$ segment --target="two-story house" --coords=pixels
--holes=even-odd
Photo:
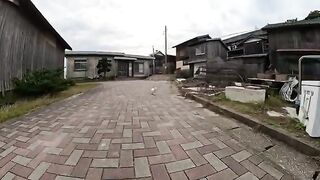
[[[194,77],[205,77],[206,75],[207,64],[210,63],[220,62],[223,63],[226,59],[228,50],[227,46],[223,43],[221,39],[213,39],[208,35],[203,36],[199,36],[180,44],[176,46],[177,50],[177,63],[181,61],[180,65],[187,66],[191,71]]]
[[[172,48],[176,48],[176,68],[177,70],[186,69],[190,69],[190,67],[188,63],[189,59],[189,46],[192,44],[203,41],[204,40],[210,39],[212,38],[208,35],[201,35],[203,36],[199,36],[186,41],[175,46]]]

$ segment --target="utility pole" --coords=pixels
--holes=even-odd
[[[168,59],[167,50],[168,46],[167,42],[168,44],[167,39],[167,26],[165,26],[165,74],[167,74],[167,70],[168,66],[167,68],[168,63],[167,65],[168,61]]]
[[[153,74],[155,75],[156,74],[155,70],[156,70],[155,64],[155,60],[154,58],[153,61]],[[153,57],[155,58],[155,51],[154,46],[152,46],[153,50]]]

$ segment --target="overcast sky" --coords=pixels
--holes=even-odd
[[[223,37],[234,33],[243,32],[260,28],[269,23],[275,23],[295,18],[301,19],[305,18],[310,11],[316,9],[320,9],[320,0],[32,0],[38,8],[48,20],[73,48],[75,50],[96,50],[113,51],[146,55],[151,54],[153,44],[157,50],[164,50],[164,26],[168,25],[168,35],[169,53],[175,54],[175,50],[171,48],[173,46],[198,35],[209,34],[213,37]]]

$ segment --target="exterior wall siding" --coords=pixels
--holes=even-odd
[[[285,69],[281,68],[293,63],[292,62],[280,62],[287,59],[282,57],[286,56],[283,52],[279,58],[279,53],[277,53],[277,49],[320,49],[320,28],[314,28],[308,27],[310,28],[304,28],[286,29],[269,31],[268,33],[269,45],[270,63],[276,66],[276,68],[280,67],[280,73],[291,73],[289,69]],[[311,54],[309,53],[307,54],[302,52],[295,55],[290,54],[286,55],[291,57],[286,58],[291,60],[289,61],[297,61],[301,56]],[[296,67],[290,70],[298,69]],[[294,64],[298,64],[293,62]]]
[[[100,59],[104,58],[99,56],[99,57],[90,56],[86,57],[80,56],[78,57],[67,57],[67,78],[72,79],[76,79],[80,78],[81,79],[86,78],[91,79],[98,78],[99,76],[98,72],[97,65]],[[152,61],[146,60],[139,60],[136,62],[143,62],[144,66],[144,73],[142,74],[134,74],[134,77],[146,77],[151,75],[151,71],[150,66]],[[114,60],[113,56],[106,57],[110,59],[111,59],[111,65],[112,63],[111,71],[107,73],[107,77],[117,77],[118,75],[118,61]],[[75,60],[87,60],[87,70],[85,71],[75,71],[74,64]],[[132,70],[129,73],[131,76],[132,72],[131,74]]]
[[[22,15],[17,6],[12,3],[5,1],[0,1],[0,65],[1,69],[0,74],[0,91],[2,92],[13,89],[12,78],[21,78],[28,71],[32,71],[45,68],[48,69],[56,69],[60,68],[63,69],[64,65],[64,48],[60,46],[54,36],[48,32],[44,32]]]

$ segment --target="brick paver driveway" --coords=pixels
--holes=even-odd
[[[290,176],[275,168],[211,123],[210,120],[221,117],[202,108],[197,104],[178,96],[174,86],[167,82],[137,81],[106,82],[98,88],[90,92],[50,106],[47,108],[1,125],[0,148],[0,176],[4,179],[70,179],[74,178],[85,179],[162,179],[199,179],[203,178],[220,180],[227,179],[251,180],[258,179],[290,179]],[[151,95],[150,89],[155,86],[159,89],[156,96]]]

